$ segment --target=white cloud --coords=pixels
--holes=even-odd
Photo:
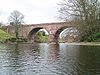
[[[8,22],[6,21],[7,17],[9,17],[10,13],[15,10],[17,10],[24,14],[25,16],[25,23],[41,23],[50,22],[54,22],[58,21],[55,17],[57,14],[57,3],[61,0],[0,0],[0,9],[1,15],[0,16],[3,19],[1,21],[1,18],[0,18],[1,22],[2,21]]]

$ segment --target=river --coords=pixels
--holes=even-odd
[[[0,44],[0,75],[100,75],[100,46],[91,46],[87,45],[83,46],[77,45],[69,45],[64,43],[56,44],[37,43],[29,44],[25,44],[18,43],[20,44]]]

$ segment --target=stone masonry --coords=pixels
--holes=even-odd
[[[25,25],[21,25],[19,29],[19,37],[22,38],[26,38],[31,39],[33,34],[35,34],[38,30],[43,29],[47,30],[47,31],[49,34],[49,40],[50,42],[55,41],[57,41],[59,35],[62,31],[63,30],[66,28],[72,27],[75,25],[65,22],[60,22],[56,23],[49,23],[37,24]],[[0,28],[8,33],[12,34],[10,35],[15,35],[15,30],[13,29],[16,29],[12,26],[3,26]]]

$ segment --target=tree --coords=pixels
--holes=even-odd
[[[12,24],[15,28],[16,39],[18,39],[19,38],[18,33],[20,25],[24,22],[23,19],[24,19],[24,15],[18,11],[16,10],[14,11],[10,14],[10,15],[8,19],[11,26]]]
[[[3,22],[2,20],[0,23],[0,26],[5,26],[7,24],[3,23]]]
[[[100,1],[98,0],[64,0],[60,3],[59,4],[60,8],[59,10],[60,14],[60,18],[65,20],[65,21],[70,19],[70,20],[75,22],[77,24],[76,28],[77,28],[79,32],[81,37],[80,38],[81,40],[85,40],[91,35],[95,34],[95,33],[100,31]]]
[[[0,22],[0,26],[4,25],[2,24],[4,23]]]

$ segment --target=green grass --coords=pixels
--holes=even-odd
[[[100,42],[82,42],[85,44],[100,44]]]
[[[48,36],[42,36],[38,38],[42,41],[40,42],[47,42],[48,40]]]
[[[3,42],[10,38],[13,38],[15,36],[12,36],[4,31],[2,30],[0,30],[0,42]]]

